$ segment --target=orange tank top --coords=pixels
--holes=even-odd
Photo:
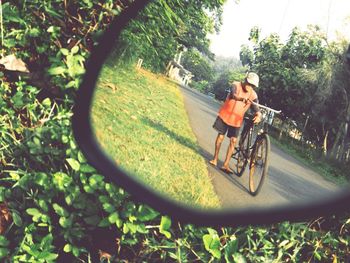
[[[251,105],[251,102],[245,103],[241,101],[238,101],[228,96],[219,111],[219,117],[227,124],[234,127],[240,127],[242,124],[245,112],[248,110]],[[234,82],[236,83],[232,84],[236,86],[236,90],[235,95],[242,98],[249,99],[252,101],[256,99],[257,99],[257,95],[255,91],[251,90],[246,92],[244,91],[241,83],[239,82]]]

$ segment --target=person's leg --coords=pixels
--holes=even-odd
[[[229,164],[230,159],[231,159],[235,149],[235,145],[237,140],[238,134],[239,136],[240,127],[237,127],[229,126],[227,135],[230,139],[230,143],[228,148],[227,151],[226,157],[223,165],[221,169],[228,173],[232,173],[234,172],[230,169]]]
[[[215,121],[213,125],[213,127],[217,132],[218,130],[218,134],[216,138],[215,145],[214,157],[213,158],[211,161],[209,161],[212,165],[216,166],[217,164],[220,148],[223,140],[228,128],[228,125],[224,123],[222,119],[218,116]]]
[[[218,133],[215,143],[215,148],[214,157],[210,162],[211,164],[215,166],[217,165],[218,157],[221,145],[224,138],[224,135],[219,133]]]
[[[232,155],[234,151],[237,138],[238,137],[231,137],[230,139],[230,143],[228,148],[227,151],[226,157],[224,163],[222,167],[222,169],[226,171],[226,172],[233,173],[229,166],[229,162],[232,157]]]

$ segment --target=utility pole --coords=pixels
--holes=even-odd
[[[306,129],[310,115],[307,115],[307,117],[304,124],[301,137],[301,141],[303,141],[304,135],[304,133]]]

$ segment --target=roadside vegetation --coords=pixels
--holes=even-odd
[[[308,145],[303,144],[298,141],[292,139],[287,137],[280,138],[277,136],[271,136],[271,142],[282,150],[295,158],[308,167],[322,176],[326,179],[340,186],[346,187],[350,179],[348,173],[348,168],[347,166],[336,161],[332,162],[321,156],[321,153],[316,151]]]
[[[190,206],[196,206],[200,208],[219,208],[220,204],[208,174],[206,162],[200,153],[200,149],[193,133],[185,110],[182,96],[178,86],[161,75],[156,75],[144,70],[137,70],[133,67],[120,68],[120,66],[111,67],[108,63],[103,69],[97,85],[92,108],[92,122],[98,141],[107,154],[121,167],[148,186],[162,193],[167,197]]]
[[[277,128],[279,144],[285,144],[288,149],[304,159],[317,171],[329,178],[342,184],[350,179],[349,171],[350,167],[350,149],[348,128],[350,89],[350,67],[346,59],[346,53],[349,43],[340,32],[337,39],[330,41],[324,31],[317,25],[311,25],[304,31],[296,27],[292,31],[288,39],[285,43],[281,41],[279,35],[273,34],[262,39],[260,35],[261,29],[257,27],[252,28],[249,38],[253,48],[243,47],[240,54],[243,65],[259,73],[263,79],[258,92],[261,103],[282,111]],[[283,133],[283,138],[278,135]]]
[[[200,227],[189,224],[181,224],[134,200],[124,189],[105,181],[104,177],[88,164],[74,140],[71,125],[72,110],[74,98],[85,70],[85,64],[93,47],[97,44],[98,37],[116,15],[129,6],[132,1],[93,0],[73,1],[50,0],[46,1],[2,1],[4,33],[3,51],[5,55],[14,54],[28,65],[31,75],[19,76],[1,69],[0,77],[0,262],[9,262],[347,262],[350,257],[350,213],[313,218],[308,222],[283,222],[267,226],[251,227]],[[160,0],[153,3],[123,35],[123,59],[136,62],[139,57],[144,58],[146,68],[154,72],[163,72],[169,60],[173,58],[180,43],[194,47],[202,53],[208,51],[207,33],[214,29],[215,21],[219,21],[224,1],[176,1]],[[331,109],[332,115],[319,121],[318,131],[322,130],[322,122],[328,135],[328,150],[333,145],[339,146],[344,136],[336,136],[339,130],[344,131],[345,117],[344,104],[337,101],[337,108]],[[259,50],[259,55],[264,55],[267,60],[272,50]],[[291,101],[283,101],[282,105],[295,103],[291,94]],[[279,65],[270,70],[283,69],[285,65]],[[263,67],[258,67],[259,73],[264,74]],[[157,19],[155,23],[149,20],[152,16]],[[283,87],[280,85],[267,84],[271,87]],[[273,47],[273,41],[264,47]],[[277,56],[276,61],[286,61]],[[336,104],[319,103],[320,106]],[[281,79],[284,73],[277,71]],[[338,54],[344,54],[341,48]],[[345,90],[348,97],[348,85]],[[209,13],[216,16],[208,17]]]

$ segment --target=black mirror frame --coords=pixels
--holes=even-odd
[[[112,182],[123,188],[138,202],[144,203],[148,205],[161,213],[169,216],[174,220],[184,223],[191,223],[202,226],[230,226],[232,227],[246,225],[262,225],[274,223],[282,221],[304,221],[318,216],[322,216],[349,211],[350,195],[350,191],[344,191],[335,196],[334,198],[307,204],[274,207],[270,209],[252,208],[217,211],[203,210],[182,206],[156,193],[138,182],[118,168],[115,164],[101,149],[96,141],[90,121],[90,115],[91,107],[95,86],[102,66],[113,46],[121,31],[146,5],[150,1],[146,0],[135,0],[132,4],[117,17],[113,21],[101,37],[98,44],[91,53],[91,55],[87,63],[87,69],[76,97],[72,120],[73,132],[78,145],[90,164],[94,167],[110,182]]]

